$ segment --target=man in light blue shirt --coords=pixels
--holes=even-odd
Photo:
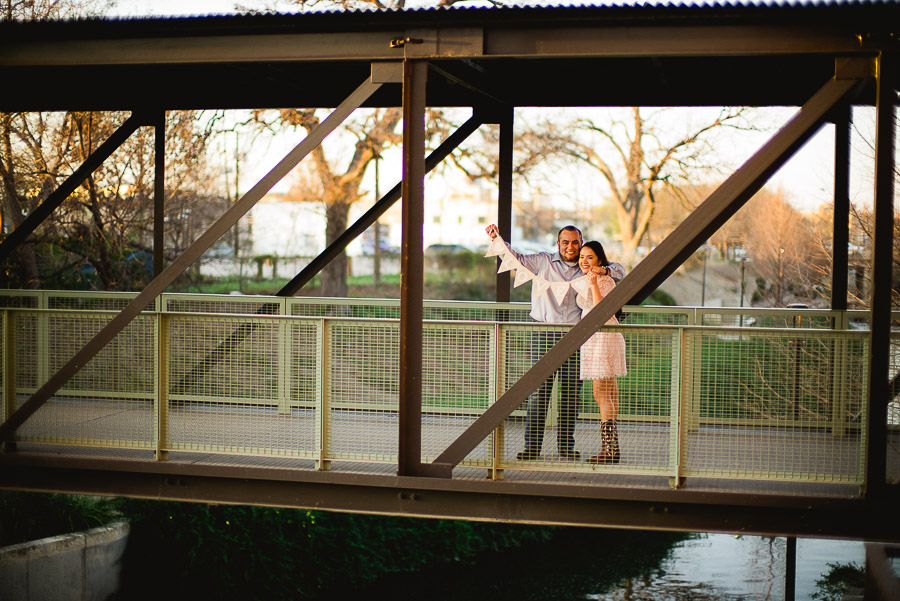
[[[559,389],[559,409],[557,446],[560,457],[565,460],[576,461],[580,458],[580,453],[574,449],[574,427],[581,387],[579,377],[579,354],[577,350],[553,375],[541,384],[528,400],[524,451],[517,453],[517,460],[536,460],[541,453],[547,412],[554,378],[558,377]],[[583,241],[581,231],[573,225],[567,225],[559,231],[557,241],[558,253],[543,252],[532,254],[522,254],[509,247],[521,264],[534,274],[550,282],[571,281],[583,275],[578,265],[579,254]],[[581,311],[576,303],[575,290],[569,289],[562,303],[558,303],[550,290],[539,291],[533,285],[530,316],[537,322],[570,324],[581,320]],[[532,336],[532,361],[536,362],[563,337],[564,332],[536,330]],[[610,263],[609,267],[595,266],[597,273],[611,276],[617,282],[624,278],[624,268],[619,263]],[[493,240],[499,233],[497,226],[493,224],[485,229]]]

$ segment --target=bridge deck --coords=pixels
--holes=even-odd
[[[857,431],[839,437],[826,430],[727,425],[699,425],[674,441],[670,424],[622,421],[618,426],[623,459],[615,466],[595,466],[582,460],[599,450],[599,421],[579,418],[576,429],[576,448],[584,455],[581,461],[562,460],[555,451],[556,427],[547,427],[543,453],[535,462],[514,459],[521,447],[524,425],[522,419],[512,418],[505,421],[502,434],[485,441],[452,475],[457,480],[501,479],[509,482],[609,487],[669,488],[677,477],[682,487],[697,490],[852,497],[859,495],[863,451]],[[396,475],[397,416],[396,412],[331,409],[328,422],[330,444],[322,445],[320,417],[314,409],[295,409],[284,414],[273,408],[173,402],[167,414],[165,460],[179,464],[248,467],[296,471],[328,471],[338,474]],[[22,429],[19,451],[35,455],[157,463],[156,450],[152,445],[156,412],[152,403],[71,399],[56,399],[40,410]],[[423,461],[431,460],[475,419],[456,415],[424,415],[423,420]],[[130,441],[120,439],[126,432]]]

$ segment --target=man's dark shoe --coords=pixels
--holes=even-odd
[[[526,449],[526,450],[519,452],[516,456],[517,460],[536,460],[540,454],[538,452]]]
[[[569,461],[578,461],[582,458],[579,452],[575,450],[569,450],[567,451],[560,451],[559,454],[561,459]]]

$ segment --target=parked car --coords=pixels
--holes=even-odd
[[[432,244],[425,249],[425,255],[456,254],[470,252],[472,251],[463,245],[453,244]]]

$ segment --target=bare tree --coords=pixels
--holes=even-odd
[[[531,134],[536,157],[563,156],[588,166],[600,174],[608,189],[610,198],[616,208],[624,261],[630,262],[647,234],[657,203],[657,196],[663,188],[676,196],[683,196],[680,188],[699,172],[713,169],[711,139],[714,132],[723,127],[746,129],[744,108],[724,108],[708,122],[692,127],[674,137],[665,134],[663,125],[668,113],[662,110],[651,114],[638,106],[610,112],[607,117],[582,117],[571,123],[546,122],[541,129]]]
[[[115,0],[0,0],[0,20],[50,20],[101,14],[107,8],[115,4]]]
[[[348,121],[342,131],[351,134],[355,140],[348,160],[343,165],[339,160],[328,157],[324,145],[318,145],[303,163],[307,166],[306,177],[301,178],[299,187],[295,187],[293,196],[296,200],[311,202],[318,201],[324,203],[326,219],[326,244],[331,244],[347,229],[350,207],[364,196],[361,187],[367,167],[389,147],[400,143],[402,137],[397,128],[403,114],[400,109],[393,108],[368,111],[359,111],[357,119]],[[307,133],[312,131],[320,124],[320,112],[314,109],[286,109],[279,111],[254,111],[256,125],[277,131],[285,126],[304,129]],[[322,292],[324,296],[342,297],[347,295],[346,275],[348,270],[346,254],[342,253],[322,271]]]
[[[59,287],[79,286],[118,289],[139,287],[150,276],[149,255],[152,237],[154,165],[154,132],[152,128],[140,128],[52,214],[19,249],[15,268],[8,268],[5,273],[10,285],[40,287],[43,280]],[[127,115],[120,113],[71,112],[67,113],[21,113],[0,115],[0,202],[9,231],[19,226],[29,214],[123,122]],[[167,194],[174,195],[203,187],[203,163],[209,131],[199,126],[193,112],[172,112],[167,121]],[[177,219],[167,224],[177,228]]]
[[[754,217],[746,221],[746,244],[756,272],[766,283],[761,291],[773,306],[783,306],[790,295],[809,298],[814,282],[814,269],[815,259],[812,253],[814,234],[813,226],[806,217],[790,205],[783,191],[779,190],[773,192],[765,189],[750,200],[742,210]]]

